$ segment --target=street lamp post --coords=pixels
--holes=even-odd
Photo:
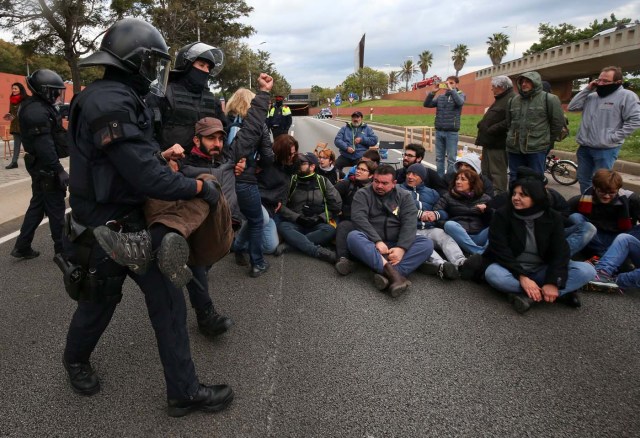
[[[389,67],[388,78],[387,90],[387,94],[389,94],[391,90],[390,89],[390,72],[391,72],[390,68],[390,64],[385,64],[384,63],[385,67]]]
[[[448,63],[447,61],[447,76],[449,76],[450,69],[451,53],[451,48],[450,44],[440,44],[440,46],[449,48],[448,49],[447,56]]]

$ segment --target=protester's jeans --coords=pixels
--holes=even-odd
[[[336,229],[332,226],[326,223],[322,223],[310,228],[302,226],[291,222],[283,221],[278,224],[278,229],[284,241],[292,247],[312,257],[317,257],[319,247],[327,244],[335,237]]]
[[[353,231],[348,234],[347,241],[348,248],[352,255],[370,268],[375,272],[381,274],[384,266],[382,257],[376,248],[374,243],[362,231]],[[429,239],[423,236],[417,235],[411,247],[405,253],[401,261],[394,267],[397,272],[406,277],[414,271],[422,264],[430,258],[433,250],[433,242]],[[392,248],[396,246],[396,242],[385,242],[388,248]]]
[[[427,237],[433,241],[435,250],[441,250],[447,260],[457,266],[460,266],[466,259],[461,249],[454,239],[441,228],[430,228],[428,229],[422,229],[417,231],[417,234],[423,236]],[[439,254],[434,251],[432,256],[439,262],[438,258]]]
[[[507,269],[497,263],[493,263],[485,270],[485,280],[494,288],[502,292],[508,293],[525,294],[518,279]],[[579,289],[594,278],[596,274],[595,268],[591,264],[583,262],[569,261],[568,276],[565,287],[559,290],[559,295],[577,291]],[[541,288],[544,284],[547,265],[545,265],[534,272],[528,274],[527,276],[538,284]]]
[[[517,167],[524,166],[530,168],[543,176],[545,172],[546,151],[544,152],[538,152],[525,154],[508,152],[509,174],[509,183],[514,182],[517,178]]]
[[[603,149],[584,146],[580,146],[576,152],[578,168],[577,175],[581,193],[584,193],[592,184],[592,178],[595,172],[600,169],[612,169],[621,148],[621,144],[618,147]]]
[[[262,207],[263,224],[262,247],[263,254],[272,254],[276,249],[279,243],[277,228],[273,219],[271,219],[266,209]],[[236,238],[234,244],[234,251],[241,252],[247,252],[249,247],[249,229],[248,222],[245,222],[236,235]]]
[[[445,173],[451,173],[455,172],[454,166],[457,155],[457,151],[459,135],[457,131],[440,131],[436,130],[436,139],[435,143],[436,155],[436,166],[437,172],[440,177],[444,178]],[[445,171],[445,154],[447,165]]]
[[[240,210],[247,220],[249,239],[249,255],[252,266],[264,266],[265,262],[262,248],[262,244],[264,224],[261,201],[259,190],[257,184],[236,183],[236,193]]]
[[[444,228],[445,233],[452,237],[461,249],[465,252],[471,254],[482,254],[484,251],[488,243],[489,228],[488,227],[475,234],[468,234],[466,230],[457,222],[450,220],[445,223]]]
[[[610,247],[597,263],[597,269],[603,271],[612,277],[628,257],[632,262],[636,267],[640,267],[640,241],[635,237],[628,234],[620,234],[614,240]],[[618,274],[616,282],[622,288],[640,288],[640,269],[634,269],[634,271]]]
[[[574,213],[569,216],[569,220],[574,224],[564,229],[565,238],[570,248],[570,255],[573,256],[589,244],[597,233],[596,227],[585,219],[584,216],[578,213]]]
[[[602,256],[612,244],[614,240],[620,233],[614,233],[597,230],[596,234],[593,237],[585,246],[590,254],[594,254],[600,256]],[[573,213],[570,218],[574,224],[579,224],[584,222],[588,222],[587,218],[583,215],[579,213]],[[640,225],[637,225],[626,231],[625,234],[628,234],[640,239]]]

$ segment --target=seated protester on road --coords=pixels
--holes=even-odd
[[[316,172],[317,174],[325,177],[334,185],[341,179],[344,177],[340,169],[335,166],[335,162],[336,158],[335,153],[327,148],[320,151],[316,154],[318,157],[320,165]]]
[[[370,149],[365,152],[362,157],[359,161],[372,161],[374,165],[374,170],[380,165],[381,161],[381,157],[378,150],[374,149]],[[343,179],[348,180],[351,176],[355,175],[357,164],[350,168],[344,176]]]
[[[565,236],[570,248],[570,254],[572,257],[583,249],[592,239],[596,233],[596,229],[594,225],[586,221],[580,219],[580,215],[576,213],[572,214],[568,203],[564,196],[554,189],[548,186],[548,179],[543,175],[525,166],[520,166],[517,171],[521,178],[530,178],[539,179],[544,185],[549,203],[549,207],[561,214],[564,220],[563,224],[565,228]],[[509,192],[504,192],[495,196],[489,204],[495,210],[501,208],[511,202]]]
[[[225,108],[230,132],[226,143],[231,144],[235,162],[246,157],[246,169],[236,177],[236,193],[240,210],[247,221],[249,241],[248,250],[251,267],[250,276],[256,278],[268,271],[269,263],[265,260],[262,246],[264,233],[264,218],[256,174],[257,167],[265,168],[273,162],[273,153],[270,133],[265,121],[261,120],[261,124],[249,125],[247,115],[255,95],[252,91],[240,87],[228,100]],[[251,129],[260,135],[252,144],[235,142],[235,136],[247,129]],[[234,248],[234,252],[243,253],[239,248]]]
[[[605,169],[599,169],[592,178],[592,186],[586,190],[584,194],[573,197],[569,201],[571,211],[579,214],[572,214],[571,218],[574,223],[579,223],[583,221],[589,221],[596,227],[597,233],[582,252],[587,257],[603,255],[618,234],[625,233],[640,237],[640,227],[638,227],[638,221],[640,217],[640,197],[636,194],[623,188],[623,180],[618,172]]]
[[[397,170],[396,171],[396,176],[397,184],[401,184],[405,182],[408,167],[416,163],[422,163],[425,153],[423,145],[411,143],[406,145],[403,155],[403,167]],[[436,170],[429,167],[425,166],[426,172],[426,177],[423,181],[423,184],[427,187],[435,190],[441,195],[447,192],[448,186],[444,179],[439,176]]]
[[[281,207],[286,202],[289,182],[294,170],[294,159],[297,155],[299,145],[295,138],[287,134],[280,134],[273,144],[274,161],[273,165],[268,166],[257,173],[258,185],[260,192],[262,207],[264,229],[263,233],[262,246],[263,253],[279,256],[285,251],[285,245],[281,243],[278,236],[276,220],[277,214]],[[249,263],[244,253],[248,250],[248,228],[245,223],[236,236],[234,247],[238,249],[235,253],[235,262],[241,266],[248,266]]]
[[[491,199],[484,191],[483,183],[477,172],[465,168],[457,172],[448,192],[443,195],[433,208],[440,216],[439,220],[444,222],[444,231],[451,236],[465,253],[472,254],[481,254],[486,247],[488,236],[488,227],[493,209],[487,205]]]
[[[576,291],[595,277],[595,269],[588,263],[570,261],[569,247],[564,237],[563,221],[559,213],[549,208],[543,183],[537,178],[517,179],[511,190],[511,203],[497,211],[491,222],[488,246],[482,257],[492,262],[485,271],[485,279],[494,288],[507,294],[515,310],[520,313],[526,312],[533,302],[543,301],[550,303],[558,301],[572,307],[580,307],[581,303]]]
[[[383,164],[374,171],[373,183],[357,191],[353,199],[351,216],[357,230],[350,232],[347,238],[348,249],[353,256],[374,271],[374,284],[380,290],[386,290],[393,298],[403,294],[411,283],[406,278],[431,256],[433,245],[431,240],[423,236],[416,235],[416,223],[417,209],[413,200],[408,192],[397,187],[395,183],[395,170],[391,165]]]
[[[640,268],[636,268],[628,272],[621,272],[621,268],[628,258],[635,267],[640,267],[640,240],[633,236],[628,234],[619,234],[614,240],[609,248],[599,260],[595,266],[597,274],[595,279],[586,286],[582,290],[608,292],[620,292],[625,288],[640,288]]]
[[[365,123],[363,123],[363,114],[359,111],[355,111],[351,116],[351,122],[347,122],[345,126],[340,129],[334,140],[335,146],[339,149],[340,155],[336,161],[336,166],[340,169],[349,166],[354,166],[369,148],[378,144],[378,138],[370,127]]]
[[[492,181],[489,177],[481,173],[481,163],[480,156],[474,152],[470,152],[460,157],[457,157],[454,167],[456,172],[462,169],[468,169],[476,172],[481,178],[485,193],[493,198],[494,196],[494,190]],[[446,186],[450,186],[456,175],[455,173],[449,173],[445,175]]]
[[[334,252],[324,247],[330,243],[335,236],[336,230],[330,222],[336,218],[341,210],[342,204],[340,196],[334,186],[325,178],[315,173],[315,169],[319,164],[318,159],[312,152],[297,155],[299,167],[297,173],[292,176],[289,186],[287,200],[278,213],[282,221],[278,223],[278,230],[284,241],[290,246],[308,255],[332,264],[336,264],[336,256]]]
[[[338,260],[335,267],[338,272],[343,275],[347,275],[352,272],[354,266],[347,247],[347,235],[356,228],[351,219],[351,206],[353,198],[358,190],[366,186],[371,183],[376,166],[374,162],[361,159],[357,165],[355,175],[351,176],[347,179],[339,181],[335,187],[342,199],[342,213],[339,217],[338,225],[336,229],[336,253]]]
[[[459,278],[458,266],[462,265],[466,259],[460,248],[453,238],[444,232],[441,228],[437,228],[436,223],[439,218],[438,213],[433,211],[433,207],[440,198],[438,192],[425,186],[422,179],[427,177],[426,167],[419,163],[410,165],[406,173],[406,182],[398,186],[410,192],[418,210],[417,217],[417,234],[427,237],[433,241],[434,250],[429,259],[420,268],[421,272],[433,275],[437,275],[441,278],[454,279]],[[436,250],[442,251],[447,259],[445,260]]]

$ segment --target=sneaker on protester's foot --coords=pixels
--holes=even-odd
[[[616,278],[612,276],[601,270],[596,270],[597,274],[595,279],[586,284],[582,289],[586,291],[597,292],[615,293],[620,291],[620,289],[616,282]]]

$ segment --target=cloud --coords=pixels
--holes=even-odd
[[[470,55],[461,74],[491,65],[486,52],[486,41],[492,33],[505,32],[513,40],[505,60],[513,59],[513,43],[515,39],[516,57],[538,40],[537,28],[539,24],[548,22],[554,25],[566,22],[581,28],[596,19],[601,20],[614,12],[618,18],[640,18],[640,2],[624,1],[564,0],[541,0],[534,2],[515,2],[465,1],[452,2],[407,0],[372,0],[367,2],[350,0],[299,1],[265,0],[246,0],[254,9],[253,13],[243,21],[253,26],[258,32],[247,41],[251,47],[266,41],[260,48],[269,51],[278,71],[285,76],[293,88],[307,88],[313,85],[336,87],[354,68],[354,50],[362,35],[366,32],[365,65],[385,71],[398,70],[401,64],[412,56],[415,63],[423,50],[430,50],[434,56],[434,62],[428,74],[446,75],[447,71],[454,72],[447,45],[452,48],[461,43],[469,47]]]

